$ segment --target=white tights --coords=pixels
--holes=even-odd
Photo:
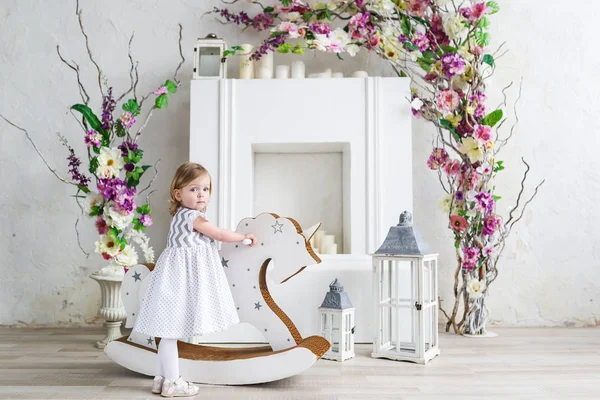
[[[172,381],[178,380],[179,376],[179,364],[177,343],[177,339],[161,338],[158,349],[158,374],[167,378]]]

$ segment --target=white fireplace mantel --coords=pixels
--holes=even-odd
[[[310,280],[293,278],[285,284],[298,287],[293,292],[302,292],[306,300],[302,305],[290,300],[289,316],[305,320],[298,327],[303,335],[317,333],[317,318],[306,318],[306,310],[318,307],[332,277],[340,278],[356,307],[356,324],[360,326],[355,341],[371,341],[370,318],[371,264],[368,256],[377,249],[404,209],[412,212],[412,152],[409,78],[370,78],[260,80],[192,80],[191,88],[190,160],[204,165],[211,174],[214,188],[207,218],[232,230],[243,217],[254,216],[254,158],[256,153],[301,153],[336,152],[343,154],[343,191],[342,198],[344,255],[324,257],[323,263],[311,271]],[[291,217],[295,216],[273,209],[268,211]],[[272,187],[273,196],[277,196],[277,187]],[[253,336],[250,341],[260,339]],[[290,174],[289,168],[283,170]]]

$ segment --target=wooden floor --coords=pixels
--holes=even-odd
[[[267,384],[241,387],[213,386],[202,385],[198,398],[223,399],[365,399],[442,400],[461,399],[600,399],[600,328],[568,329],[497,329],[498,338],[474,339],[444,334],[440,337],[442,354],[426,366],[369,358],[371,345],[357,345],[357,357],[343,363],[321,360],[307,372],[295,377]],[[160,399],[150,393],[150,379],[127,370],[111,362],[101,351],[94,348],[93,344],[103,336],[100,329],[14,329],[0,327],[0,399]]]

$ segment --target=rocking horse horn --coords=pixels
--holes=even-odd
[[[320,229],[322,222],[320,222],[316,224],[303,231],[302,234],[306,239],[309,242],[319,228]]]

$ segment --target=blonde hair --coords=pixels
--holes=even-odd
[[[169,211],[171,215],[175,215],[182,206],[181,202],[175,198],[174,191],[181,189],[196,179],[206,174],[211,181],[210,182],[209,193],[212,193],[212,178],[206,169],[201,164],[190,162],[186,162],[178,167],[171,182],[170,188]]]

